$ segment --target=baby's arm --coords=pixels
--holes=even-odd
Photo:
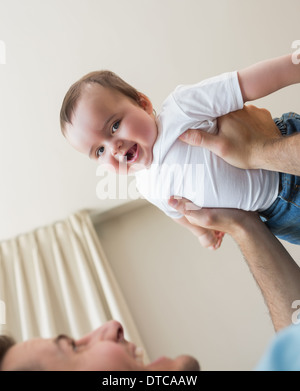
[[[292,55],[286,55],[284,56],[264,61],[257,63],[238,72],[240,86],[244,102],[250,101],[264,97],[280,89],[300,82],[300,64],[294,64],[292,60]]]
[[[224,233],[219,231],[203,228],[199,226],[194,225],[189,222],[186,217],[184,217],[177,219],[173,219],[175,222],[187,228],[196,236],[197,236],[202,246],[209,249],[214,250],[218,249],[221,245],[224,234]]]

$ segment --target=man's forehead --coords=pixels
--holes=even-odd
[[[3,369],[6,370],[12,369],[16,367],[21,367],[27,365],[34,360],[37,359],[45,354],[49,354],[50,352],[54,353],[57,348],[54,343],[54,339],[33,338],[26,341],[18,343],[14,345],[9,349],[4,358],[3,363]]]

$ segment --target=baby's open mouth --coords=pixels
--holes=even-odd
[[[127,163],[132,163],[136,161],[138,157],[138,148],[137,144],[134,144],[127,152],[125,155],[127,160]]]

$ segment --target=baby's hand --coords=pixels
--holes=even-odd
[[[223,238],[225,234],[222,232],[214,230],[206,229],[204,233],[199,236],[198,237],[199,240],[202,246],[211,250],[217,250],[221,245]]]
[[[178,219],[174,219],[174,221],[187,228],[198,238],[202,246],[209,249],[214,250],[218,249],[222,242],[223,236],[224,238],[224,233],[220,231],[203,227],[197,224],[198,223],[194,224],[193,221],[190,221],[184,216]],[[169,206],[174,206],[171,201]],[[196,209],[193,210],[196,211]]]

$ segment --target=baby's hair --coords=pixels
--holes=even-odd
[[[67,123],[71,124],[71,116],[75,109],[82,92],[85,85],[96,83],[104,87],[114,89],[131,99],[135,102],[139,104],[140,100],[140,96],[138,91],[133,87],[126,82],[113,72],[106,70],[101,70],[88,73],[72,85],[69,89],[64,98],[61,109],[60,114],[60,124],[62,132],[65,136],[65,127]]]

